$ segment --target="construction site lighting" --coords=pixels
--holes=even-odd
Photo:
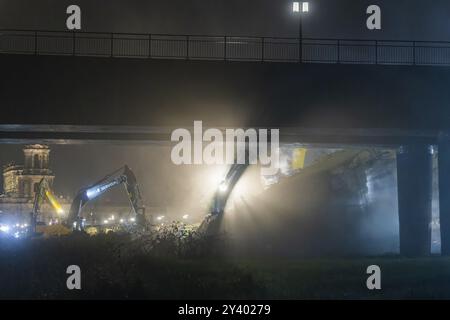
[[[299,12],[305,13],[309,12],[309,2],[293,2],[293,12],[296,13],[301,13]]]
[[[224,181],[222,181],[219,186],[219,191],[222,192],[226,192],[228,190],[228,186],[226,182]]]

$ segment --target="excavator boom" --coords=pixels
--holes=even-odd
[[[142,202],[142,199],[136,177],[130,168],[127,165],[106,176],[92,185],[80,190],[75,197],[72,203],[67,222],[77,230],[82,230],[83,228],[81,213],[82,208],[90,201],[95,199],[114,187],[120,185],[124,185],[132,208],[137,218],[138,223],[143,223],[145,220],[145,209]]]
[[[62,214],[64,211],[61,205],[57,200],[51,190],[50,185],[47,179],[42,178],[37,187],[35,191],[35,197],[34,201],[33,210],[31,213],[31,229],[34,234],[36,231],[36,226],[42,203],[46,198],[48,201],[58,214]]]

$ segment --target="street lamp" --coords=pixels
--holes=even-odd
[[[293,12],[299,15],[299,35],[298,33],[299,38],[299,61],[301,64],[302,60],[302,40],[303,36],[302,25],[302,15],[309,12],[309,2],[293,2]]]

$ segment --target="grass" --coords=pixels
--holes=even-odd
[[[392,256],[385,257],[336,259],[291,259],[268,257],[253,258],[216,256],[191,259],[157,255],[129,250],[125,246],[125,252],[118,250],[119,245],[130,240],[115,236],[70,236],[60,238],[28,240],[19,242],[8,240],[0,242],[0,298],[39,299],[233,299],[415,299],[450,298],[450,258],[433,257],[418,259],[409,259]],[[372,264],[380,265],[382,273],[382,290],[370,291],[366,288],[366,267]],[[72,264],[80,265],[82,272],[82,290],[66,290],[66,267]]]

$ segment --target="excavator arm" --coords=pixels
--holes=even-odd
[[[81,213],[83,207],[90,201],[100,196],[109,190],[119,185],[124,185],[132,208],[136,215],[137,223],[141,224],[145,223],[145,210],[136,177],[130,168],[126,165],[122,167],[93,184],[80,190],[74,198],[71,206],[67,222],[75,229],[81,231],[83,228]]]
[[[235,163],[231,166],[226,175],[219,185],[213,197],[212,204],[210,208],[210,214],[202,223],[200,229],[207,233],[217,233],[218,229],[220,226],[228,200],[235,186],[250,164],[246,161],[244,164]],[[294,170],[303,169],[307,150],[303,148],[298,148],[294,150],[291,166]],[[248,158],[248,147],[246,147],[246,158]]]
[[[236,163],[231,166],[226,175],[217,188],[214,194],[211,205],[209,215],[204,219],[199,227],[199,231],[205,235],[214,235],[218,234],[223,218],[226,205],[229,198],[235,186],[249,165],[248,163],[244,164],[236,164]]]
[[[228,200],[236,184],[240,178],[247,168],[249,164],[233,164],[230,168],[226,176],[221,182],[218,187],[214,195],[210,213],[213,215],[218,215],[223,214]]]

